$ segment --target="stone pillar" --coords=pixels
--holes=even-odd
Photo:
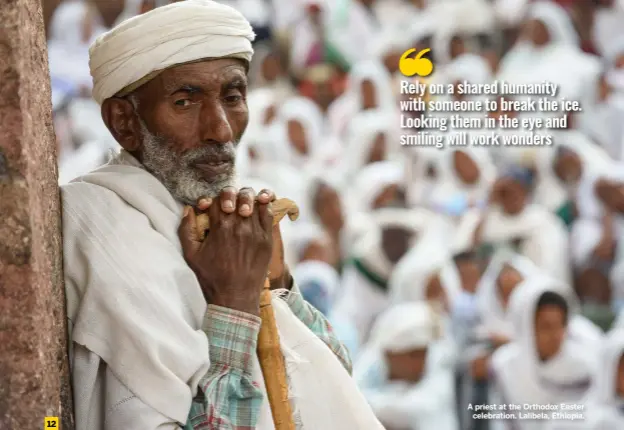
[[[52,125],[50,87],[41,0],[1,0],[0,5],[0,430],[44,429],[44,416],[59,416],[62,430],[73,430],[66,347],[67,338],[62,270],[62,252],[60,228],[59,193],[57,183],[56,148]]]

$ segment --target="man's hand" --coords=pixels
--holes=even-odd
[[[260,296],[267,273],[272,254],[273,242],[273,215],[268,205],[275,197],[272,192],[263,189],[257,197],[251,188],[243,188],[237,193],[233,187],[226,187],[215,200],[204,198],[199,201],[197,207],[199,211],[207,211],[210,221],[210,229],[204,241],[198,241],[196,217],[194,209],[187,207],[179,229],[179,235],[185,259],[198,278],[201,288],[208,303],[233,309],[259,316]]]
[[[273,226],[272,238],[273,236],[273,250],[269,267],[269,277],[271,285],[271,289],[290,289],[291,285],[291,276],[287,266],[286,265],[284,259],[284,247],[279,223]]]

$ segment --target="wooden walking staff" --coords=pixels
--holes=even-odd
[[[259,359],[267,391],[268,398],[276,430],[296,430],[288,394],[288,384],[285,364],[281,349],[278,330],[271,301],[272,297],[268,276],[265,280],[260,300],[260,312],[261,324],[257,346]],[[288,199],[280,199],[271,203],[271,208],[273,212],[273,225],[277,224],[287,214],[292,222],[299,217],[299,209],[293,201]],[[203,240],[209,227],[209,219],[207,214],[200,214],[197,218],[197,224],[201,240]]]

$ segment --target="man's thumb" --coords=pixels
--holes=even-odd
[[[197,224],[195,212],[191,206],[185,206],[183,217],[178,230],[178,233],[184,255],[186,259],[200,250],[201,242],[198,237],[197,230]]]

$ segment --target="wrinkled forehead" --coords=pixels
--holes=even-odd
[[[190,93],[207,93],[221,90],[229,86],[246,87],[247,81],[248,64],[243,60],[231,58],[220,58],[218,59],[205,59],[173,66],[155,73],[143,82],[139,89],[152,95],[167,96],[179,91],[184,91]]]

